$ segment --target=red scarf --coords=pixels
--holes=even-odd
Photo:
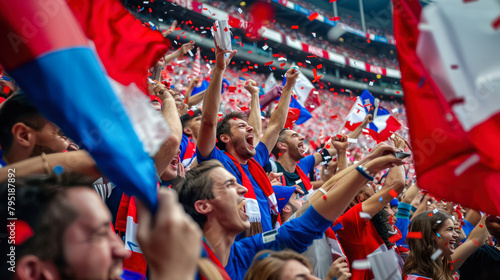
[[[241,165],[231,154],[224,152],[233,162],[239,171],[241,176],[242,185],[248,189],[248,191],[245,195],[246,201],[245,210],[246,208],[246,213],[249,217],[249,222],[261,222],[261,218],[260,211],[254,190],[254,187],[251,182]],[[254,179],[267,198],[269,207],[272,214],[278,215],[277,205],[277,201],[271,184],[263,168],[252,158],[248,160],[248,169]]]
[[[295,168],[296,172],[299,176],[307,191],[311,190],[312,186],[308,177],[307,176],[298,165],[297,163]]]
[[[203,245],[209,259],[214,263],[216,268],[224,280],[231,280],[231,279],[217,257],[213,252],[206,242],[207,241],[203,240]],[[200,275],[200,277],[202,280],[206,279],[206,278]]]

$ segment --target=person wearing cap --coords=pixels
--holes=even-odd
[[[182,138],[180,146],[180,159],[184,167],[187,168],[195,161],[196,157],[196,145],[198,137],[201,120],[201,110],[196,109],[194,110],[188,110],[187,114],[181,115],[181,122],[183,131]]]

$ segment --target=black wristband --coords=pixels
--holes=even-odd
[[[332,158],[330,154],[326,148],[323,148],[321,151],[322,160],[321,164],[324,165],[328,164],[328,162],[332,160]]]

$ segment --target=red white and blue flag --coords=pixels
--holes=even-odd
[[[440,198],[455,202],[476,210],[484,211],[491,214],[500,215],[500,132],[500,79],[499,73],[500,57],[496,46],[500,45],[500,8],[495,0],[467,1],[453,1],[445,0],[430,4],[423,8],[418,0],[394,0],[394,29],[397,42],[398,58],[400,65],[412,146],[419,187],[425,189]]]
[[[125,70],[114,64],[115,60],[105,56],[104,46],[98,44],[105,42],[96,29],[85,29],[87,35],[82,31],[81,24],[74,16],[66,1],[60,0],[47,1],[37,0],[0,2],[0,36],[5,39],[0,41],[0,62],[4,68],[20,85],[26,95],[45,117],[59,126],[65,134],[81,146],[86,148],[96,161],[99,169],[113,182],[127,193],[138,197],[151,209],[155,209],[157,204],[156,188],[157,184],[154,162],[150,155],[159,148],[152,144],[148,149],[140,140],[138,133],[129,116],[132,110],[123,106],[123,100],[115,89],[119,88],[126,92],[136,92],[133,88],[144,88],[143,79],[147,79],[147,68],[143,69],[139,67]],[[112,13],[120,11],[115,1],[107,1],[110,6],[99,5],[96,1],[81,1],[101,8],[101,14],[89,16],[84,20],[94,21],[101,20],[101,24],[95,23],[91,25],[104,30],[111,30],[113,21],[120,18],[109,19]],[[131,64],[146,65],[137,57],[125,56],[126,52],[107,53],[119,57],[124,61],[135,59]],[[120,37],[115,32],[112,37],[114,46],[121,44]],[[88,37],[92,39],[100,57],[98,58],[89,43]],[[145,36],[143,42],[136,42],[137,46],[154,42]],[[116,81],[111,83],[109,73],[124,72],[110,77]],[[164,42],[157,49],[168,50]],[[119,22],[127,26],[127,20]],[[147,47],[142,46],[142,55]],[[135,52],[129,47],[130,52]],[[147,99],[146,95],[141,93]]]
[[[366,89],[360,96],[358,96],[346,119],[345,127],[353,132],[363,121],[368,114],[372,114],[374,121],[367,126],[368,133],[372,138],[378,142],[381,142],[386,140],[402,126],[393,116],[391,116],[389,111],[377,105],[374,96]]]

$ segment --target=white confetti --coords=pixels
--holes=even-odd
[[[393,108],[391,112],[394,113],[396,113],[400,110],[396,108],[394,108],[394,110]]]
[[[312,32],[312,34],[315,38],[316,37],[316,33],[314,32]]]
[[[211,69],[211,68],[209,64],[207,62],[206,66],[210,71]]]
[[[442,254],[442,250],[441,249],[437,249],[436,252],[435,252],[431,255],[431,259],[434,261]]]
[[[279,56],[278,61],[286,61],[288,60],[284,57],[280,57]]]
[[[262,48],[264,50],[266,50],[270,47],[268,45],[264,45]]]
[[[241,14],[243,12],[241,8],[238,8],[238,12]]]
[[[310,64],[312,63],[308,60],[305,60],[306,63]]]
[[[184,60],[181,60],[177,61],[177,63],[182,63],[186,61]]]
[[[359,214],[361,218],[367,219],[371,219],[372,218],[370,214],[364,212],[360,212]]]
[[[443,221],[440,220],[437,220],[436,223],[439,224]]]
[[[374,82],[373,84],[373,81],[370,81],[369,84],[369,86],[373,86]]]
[[[189,55],[190,55],[192,58],[193,54],[191,50],[188,50]]]
[[[349,143],[357,143],[358,141],[358,139],[350,138],[348,138],[347,141]]]
[[[362,270],[366,270],[370,268],[370,263],[369,261],[365,259],[366,260],[354,260],[352,263],[352,267],[353,269]]]
[[[203,34],[207,33],[207,31],[205,30],[200,33]]]
[[[439,210],[436,208],[433,210],[433,214],[436,214]]]
[[[157,19],[161,22],[163,22],[163,19],[161,18]]]

